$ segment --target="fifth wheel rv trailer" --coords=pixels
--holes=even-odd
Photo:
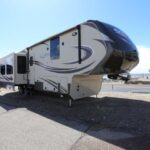
[[[127,73],[131,70],[137,65],[139,61],[137,49],[126,34],[119,29],[111,25],[98,21],[90,20],[74,27],[59,34],[50,37],[29,47],[18,53],[12,54],[0,60],[0,81],[1,85],[7,84],[11,84],[15,86],[18,86],[21,93],[28,92],[32,89],[43,91],[48,91],[69,95],[71,99],[75,99],[74,100],[98,94],[101,88],[102,81],[103,75],[108,75],[109,78],[117,79],[120,78],[122,73]]]

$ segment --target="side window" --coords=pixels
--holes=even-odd
[[[17,59],[17,70],[18,74],[25,74],[26,72],[26,57],[24,56],[18,56]]]
[[[51,59],[59,59],[60,55],[60,42],[59,37],[55,38],[50,41],[50,55]]]
[[[13,74],[13,66],[9,65],[7,65],[7,72],[8,76],[9,74]]]
[[[1,74],[4,75],[5,75],[5,65],[2,65],[1,68]]]

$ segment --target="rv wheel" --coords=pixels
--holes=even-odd
[[[26,87],[25,87],[24,91],[24,95],[27,96],[32,95],[31,89],[30,89]]]

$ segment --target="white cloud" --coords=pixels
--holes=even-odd
[[[139,54],[140,61],[138,65],[130,72],[132,73],[149,73],[150,67],[150,48],[140,45],[138,46],[137,46]]]

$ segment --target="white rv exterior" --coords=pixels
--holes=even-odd
[[[73,100],[78,99],[98,94],[101,88],[102,80],[104,74],[114,75],[127,71],[131,70],[137,63],[138,58],[129,62],[128,60],[124,58],[124,54],[119,55],[116,56],[116,51],[111,46],[111,43],[114,43],[113,39],[106,34],[100,31],[98,24],[93,21],[88,21],[72,28],[66,31],[51,37],[29,47],[23,51],[19,53],[10,55],[0,60],[1,67],[3,64],[8,65],[6,64],[12,65],[13,71],[11,75],[7,75],[6,68],[6,76],[0,74],[0,82],[7,82],[6,78],[12,78],[11,83],[18,86],[23,90],[32,88],[37,90],[54,92],[62,94],[68,94]],[[26,71],[21,74],[17,73],[18,65],[17,59],[19,55],[26,57]],[[108,64],[112,58],[118,58],[118,64]],[[7,58],[11,58],[11,63],[6,62]],[[121,53],[118,50],[117,54]],[[134,54],[136,51],[134,48]],[[114,67],[115,65],[119,68]],[[125,59],[121,61],[120,63],[121,59]],[[117,62],[117,60],[114,61]]]
[[[82,62],[83,63],[79,63],[78,38],[78,29],[73,29],[60,35],[59,38],[56,35],[56,41],[59,40],[59,54],[53,59],[51,48],[52,48],[51,44],[53,44],[50,39],[41,44],[41,43],[36,45],[29,48],[29,57],[33,59],[33,65],[30,65],[29,70],[30,70],[29,75],[29,80],[31,85],[35,85],[35,88],[42,88],[42,90],[48,91],[59,92],[65,94],[70,93],[73,99],[77,99],[85,97],[96,94],[100,91],[102,80],[103,75],[89,75],[88,71],[89,72],[95,68],[99,63],[106,55],[106,51],[105,46],[96,41],[91,41],[94,39],[100,39],[98,38],[104,39],[101,34],[97,32],[97,30],[86,25],[81,25],[82,45],[83,50],[81,54]],[[96,51],[92,51],[93,48]],[[55,37],[53,40],[55,41]]]
[[[1,59],[0,60],[0,72],[1,70],[0,77],[0,84],[3,85],[7,84],[14,85],[22,85],[27,84],[27,75],[24,68],[22,68],[27,66],[24,65],[23,67],[20,61],[19,63],[19,59],[22,58],[24,58],[24,62],[26,63],[26,54],[20,53],[17,54],[13,53]],[[20,64],[21,66],[21,67],[19,66]],[[22,72],[23,71],[25,72]]]

